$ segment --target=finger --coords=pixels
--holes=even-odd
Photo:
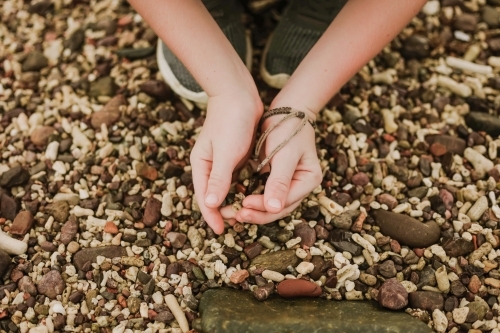
[[[299,161],[299,157],[297,157],[293,154],[287,154],[284,150],[282,153],[273,157],[271,167],[271,172],[265,186],[264,197],[264,204],[267,211],[271,213],[279,213],[285,206],[291,184],[297,165]]]
[[[229,191],[233,172],[237,161],[227,158],[226,152],[216,152],[214,154],[214,159],[208,181],[204,200],[206,207],[216,208],[220,206]]]
[[[205,194],[212,164],[211,161],[201,159],[192,156],[191,160],[193,180],[193,183],[195,191],[195,195],[201,212],[205,220],[216,234],[222,234],[224,230],[224,223],[221,215],[218,210],[219,209],[207,207],[204,202]]]
[[[308,195],[321,183],[322,175],[319,164],[317,163],[317,167],[312,167],[312,170],[302,171],[296,171],[291,182],[290,189],[284,207],[289,206],[295,202],[301,200]],[[256,210],[266,211],[265,203],[263,195],[249,195],[242,202],[243,207]]]
[[[300,201],[298,201],[287,207],[278,213],[273,213],[256,210],[253,209],[243,208],[239,210],[236,216],[236,221],[243,222],[255,224],[266,224],[280,219],[286,216],[292,212],[300,203]]]
[[[221,214],[223,219],[227,221],[231,219],[235,219],[236,217],[236,212],[233,208],[232,205],[230,205],[220,208],[220,214]]]

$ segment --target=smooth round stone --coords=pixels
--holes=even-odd
[[[440,234],[440,226],[434,221],[423,223],[407,215],[390,212],[382,210],[375,210],[373,215],[382,233],[396,240],[400,243],[412,247],[424,248],[434,244],[439,240]]]
[[[396,310],[404,308],[408,303],[408,294],[406,290],[402,284],[397,280],[393,278],[385,281],[383,285],[379,289],[378,298],[378,302],[383,306],[390,309]]]
[[[321,295],[321,287],[314,283],[306,280],[300,279],[293,279],[289,280],[285,280],[280,283],[277,288],[278,294],[283,297],[317,297]]]

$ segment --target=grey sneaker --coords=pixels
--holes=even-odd
[[[330,24],[343,7],[348,0],[291,0],[273,34],[269,38],[264,51],[260,68],[260,72],[263,79],[269,86],[279,89],[283,87],[300,63],[326,30]]]
[[[252,50],[250,36],[246,31],[241,19],[241,15],[243,10],[240,4],[235,0],[204,0],[203,3],[210,12],[247,67],[251,71],[252,57]],[[207,95],[182,63],[169,49],[160,39],[158,39],[157,56],[157,60],[160,72],[166,82],[176,94],[195,103],[203,105],[207,103],[208,99]]]

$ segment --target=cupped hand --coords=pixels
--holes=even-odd
[[[245,91],[238,91],[231,93],[210,97],[208,103],[206,120],[193,148],[190,158],[192,169],[194,189],[199,208],[205,220],[217,235],[224,231],[224,221],[218,209],[229,191],[233,172],[246,161],[250,155],[257,124],[262,114],[263,109],[261,101],[253,95]]]
[[[234,218],[241,222],[264,224],[277,220],[291,213],[309,193],[321,183],[322,175],[316,151],[314,129],[310,124],[306,124],[304,128],[297,134],[280,150],[274,156],[270,161],[270,174],[265,186],[264,195],[248,195],[243,202],[243,208],[236,212],[231,212],[230,208],[224,207],[222,213],[227,218]],[[301,122],[300,118],[292,118],[282,123],[271,131],[264,144],[264,153],[260,157],[261,161],[272,152],[277,146],[291,135]],[[280,120],[281,114],[267,119],[263,125],[263,130]]]

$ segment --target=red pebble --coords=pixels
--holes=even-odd
[[[314,283],[306,280],[300,279],[292,279],[290,280],[285,280],[278,285],[277,290],[278,294],[283,297],[287,298],[294,297],[316,297],[320,296],[322,292],[321,287]]]

